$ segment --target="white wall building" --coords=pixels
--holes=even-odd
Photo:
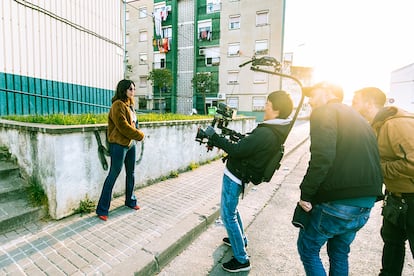
[[[108,108],[92,109],[101,106],[110,106],[114,90],[118,81],[123,78],[124,72],[124,5],[122,1],[104,0],[67,0],[63,1],[51,0],[44,1],[36,0],[1,0],[0,5],[0,114],[33,114],[107,112]],[[97,105],[81,105],[85,102]]]
[[[386,96],[388,96],[388,102],[390,105],[394,105],[404,109],[410,112],[414,112],[414,63],[401,68],[396,70],[391,73],[391,78],[390,93]]]

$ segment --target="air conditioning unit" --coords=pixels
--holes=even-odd
[[[205,55],[205,49],[199,49],[199,55]]]
[[[150,94],[151,95],[146,95],[145,98],[147,100],[152,100],[153,96]]]
[[[218,93],[218,96],[217,96],[219,100],[225,100],[226,98],[226,94],[224,93]]]

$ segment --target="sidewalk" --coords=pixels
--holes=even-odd
[[[176,178],[168,180],[140,189],[136,193],[142,210],[134,211],[123,206],[124,198],[120,197],[112,201],[112,208],[107,222],[100,221],[93,213],[82,217],[75,215],[65,219],[41,224],[29,224],[26,228],[0,235],[0,275],[133,275],[135,271],[139,275],[151,275],[156,273],[186,247],[218,217],[222,175],[224,167],[222,161],[218,160],[189,172],[183,173]],[[307,139],[309,126],[307,122],[293,128],[285,145],[285,156]]]

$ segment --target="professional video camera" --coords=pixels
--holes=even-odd
[[[245,136],[231,129],[227,128],[230,121],[234,119],[237,110],[232,108],[227,105],[223,103],[219,103],[217,107],[216,114],[211,125],[214,129],[216,127],[221,130],[220,136],[227,138],[230,142],[237,142]],[[208,152],[213,147],[208,143],[209,139],[207,135],[199,126],[196,136],[195,140],[201,144],[206,143]]]

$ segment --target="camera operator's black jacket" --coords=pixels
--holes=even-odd
[[[236,143],[231,142],[225,138],[215,134],[211,137],[209,142],[214,146],[224,150],[228,154],[226,166],[231,173],[245,183],[249,183],[249,179],[243,179],[247,174],[257,178],[261,178],[267,164],[270,160],[278,151],[288,133],[290,120],[284,119],[273,119],[258,125],[251,133],[242,138]],[[248,172],[245,171],[247,168]]]

